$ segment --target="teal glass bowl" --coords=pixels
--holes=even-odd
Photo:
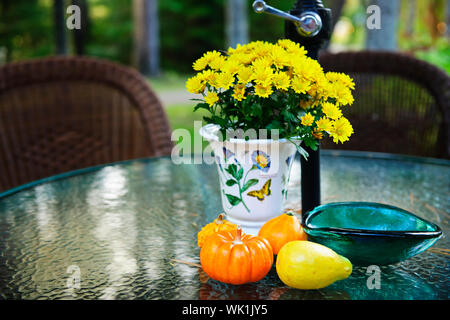
[[[383,204],[363,202],[343,202],[339,203],[332,203],[320,206],[303,215],[302,220],[302,226],[307,235],[309,241],[320,243],[346,257],[355,265],[365,266],[370,265],[386,265],[396,263],[409,258],[422,252],[429,248],[442,236],[442,232],[438,226],[419,217],[405,210],[392,206]]]

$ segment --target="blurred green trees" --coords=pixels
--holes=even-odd
[[[54,41],[52,13],[51,1],[25,0],[0,0],[0,62],[5,61],[19,60],[32,57],[43,56],[50,54],[54,51]]]
[[[225,49],[225,0],[173,0],[167,1],[159,0],[159,8],[162,69],[185,73],[190,71],[192,62],[207,50]],[[55,37],[53,26],[52,0],[0,0],[0,63],[54,54],[55,50]],[[449,41],[445,34],[450,26],[445,24],[448,3],[444,0],[402,0],[399,21],[399,49],[416,52],[418,56],[448,69]],[[132,0],[89,0],[90,29],[86,42],[86,54],[117,61],[129,65],[133,64],[133,43]],[[333,37],[333,44],[339,48],[363,48],[364,36],[366,0],[346,0],[342,18]],[[275,17],[254,14],[249,8],[250,40],[274,41],[284,35],[284,23]],[[271,5],[286,11],[292,7],[294,0],[268,0]],[[72,40],[73,34],[68,29],[69,52],[73,53]],[[411,8],[410,3],[416,3],[415,8]],[[253,0],[247,0],[250,7]],[[65,0],[68,6],[71,0]]]

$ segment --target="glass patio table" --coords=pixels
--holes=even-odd
[[[304,291],[287,287],[278,278],[274,267],[262,281],[239,286],[227,285],[208,278],[199,267],[199,249],[197,245],[197,234],[203,225],[212,221],[221,211],[221,204],[216,165],[175,165],[169,157],[134,160],[75,171],[28,184],[0,194],[0,298],[5,299],[449,299],[449,257],[450,161],[371,153],[332,151],[322,151],[321,161],[322,202],[353,201],[365,201],[386,203],[406,209],[440,226],[444,235],[432,248],[406,261],[393,265],[380,267],[380,288],[370,285],[371,279],[367,267],[355,267],[351,276],[324,289]],[[292,169],[287,207],[298,208],[300,204],[300,164],[297,158]]]

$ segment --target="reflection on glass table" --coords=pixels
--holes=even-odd
[[[259,282],[236,286],[228,285],[209,279],[200,268],[196,236],[201,227],[216,218],[221,209],[217,172],[213,165],[174,165],[169,158],[143,159],[82,170],[34,183],[0,195],[0,298],[47,299],[449,299],[449,268],[448,249],[450,198],[449,194],[450,166],[448,161],[444,161],[350,152],[323,152],[321,161],[322,171],[322,202],[353,201],[366,201],[390,204],[407,210],[440,226],[445,235],[432,248],[406,261],[388,266],[380,266],[379,287],[375,284],[367,267],[355,267],[352,275],[347,279],[320,290],[303,291],[289,288],[280,281],[274,268]],[[298,208],[300,203],[300,164],[296,160],[291,174],[287,207]],[[70,282],[79,275],[79,289]]]

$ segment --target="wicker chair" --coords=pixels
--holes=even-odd
[[[52,57],[9,64],[0,67],[0,192],[37,179],[80,168],[135,158],[168,155],[171,151],[170,128],[164,111],[160,102],[143,77],[136,71],[114,63],[86,57]]]
[[[359,52],[347,52],[335,54],[325,53],[320,56],[320,62],[325,71],[346,72],[354,78],[356,86],[354,94],[355,102],[352,106],[346,107],[345,111],[353,125],[355,133],[347,143],[337,145],[326,141],[322,143],[323,148],[330,148],[398,153],[429,157],[450,158],[450,78],[445,72],[425,62],[404,54],[389,52],[361,51]]]

